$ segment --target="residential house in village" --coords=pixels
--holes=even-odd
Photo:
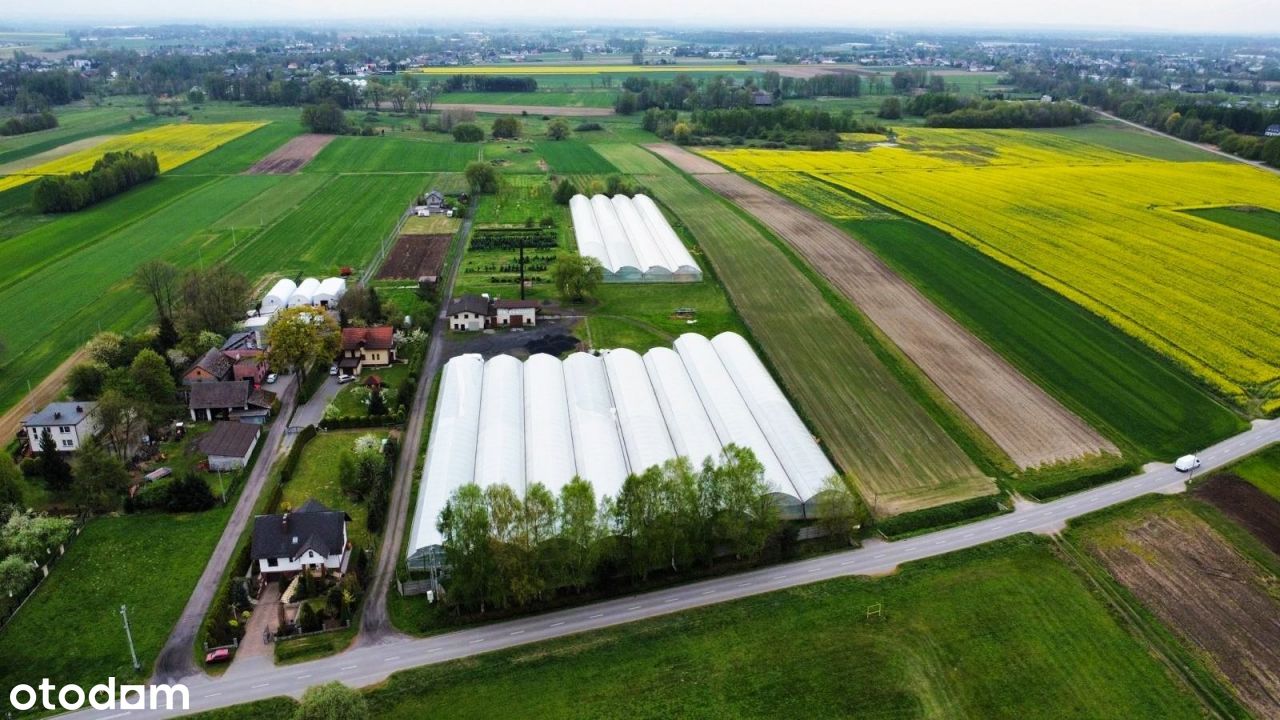
[[[340,371],[356,376],[366,367],[384,367],[393,364],[396,359],[395,351],[394,328],[387,326],[376,326],[364,328],[350,327],[342,329],[342,346],[338,364]]]
[[[39,452],[43,433],[47,430],[55,441],[60,452],[73,452],[79,449],[87,439],[93,436],[99,431],[100,427],[95,411],[97,403],[93,402],[71,400],[64,402],[54,402],[47,405],[42,409],[25,417],[21,422],[22,429],[33,452]]]
[[[446,313],[450,329],[456,331],[478,331],[488,328],[510,327],[514,328],[535,326],[539,303],[535,300],[494,300],[482,295],[463,295],[452,300]]]
[[[310,500],[292,512],[255,516],[251,544],[251,557],[263,576],[272,579],[283,576],[289,577],[305,570],[317,575],[330,572],[345,573],[351,549],[347,533],[347,524],[352,520],[346,512],[330,509],[314,499]]]

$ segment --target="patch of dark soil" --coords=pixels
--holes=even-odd
[[[1221,473],[1210,478],[1195,488],[1192,495],[1216,507],[1235,522],[1245,528],[1276,554],[1280,556],[1280,503],[1238,476],[1231,473]]]

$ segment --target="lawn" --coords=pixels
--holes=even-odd
[[[447,217],[446,215],[437,214],[427,217],[411,216],[406,221],[401,231],[402,234],[454,234],[458,229],[461,222],[458,218]]]
[[[372,375],[377,375],[383,382],[385,387],[391,391],[391,395],[384,395],[384,400],[388,400],[388,410],[393,410],[395,406],[405,402],[405,399],[398,396],[399,389],[409,374],[409,363],[399,363],[386,368],[369,368],[353,382],[349,383],[340,390],[332,402],[338,416],[347,417],[367,417],[368,409],[363,398],[367,398],[367,392],[363,386],[363,382]]]
[[[726,293],[712,277],[701,282],[661,284],[609,284],[601,286],[598,303],[590,307],[590,338],[594,347],[629,347],[641,352],[657,345],[668,346],[675,337],[686,332],[694,332],[711,337],[727,330],[746,335],[748,331],[729,303]],[[676,308],[693,308],[696,312],[696,322],[690,325],[685,318],[675,316]]]
[[[1057,560],[1046,541],[1026,536],[915,564],[890,577],[840,579],[713,606],[698,610],[403,672],[367,693],[372,717],[418,718],[442,706],[455,718],[528,717],[585,718],[751,717],[962,718],[1012,719],[1048,717],[1163,719],[1201,717],[1200,709],[1114,618],[1079,577]],[[866,615],[873,604],[883,609],[879,618]],[[237,716],[252,717],[252,707]]]
[[[1140,461],[1171,458],[1207,445],[1247,428],[1243,420],[1212,397],[1184,371],[1093,314],[1042,285],[932,227],[908,218],[885,220],[846,220],[840,224],[957,320],[1080,417]]]
[[[772,239],[711,192],[701,188],[655,157],[638,148],[606,144],[596,148],[620,169],[646,168],[656,172],[639,177],[696,240],[706,260],[723,283],[730,298],[769,365],[838,466],[857,484],[863,496],[887,514],[993,493],[996,488],[922,403],[919,390],[909,389],[876,342],[869,342],[864,319],[836,311],[824,290],[798,268]]]
[[[388,436],[387,430],[361,430],[320,432],[306,447],[292,477],[283,487],[282,502],[294,508],[299,507],[309,499],[315,499],[332,509],[346,511],[352,519],[348,526],[349,541],[356,547],[369,547],[376,541],[370,534],[366,526],[368,511],[366,506],[351,499],[342,492],[338,483],[338,471],[339,459],[344,453],[352,450],[357,439],[365,435],[374,435],[380,439]]]
[[[467,164],[478,158],[478,145],[472,144],[454,143],[451,138],[437,141],[375,136],[371,137],[337,137],[302,170],[306,173],[341,173],[396,172],[426,173],[464,170]]]
[[[592,145],[570,139],[559,141],[539,141],[534,143],[535,150],[546,162],[551,171],[560,174],[608,174],[617,172],[616,168],[593,149]]]
[[[0,634],[0,689],[6,698],[14,683],[33,683],[45,676],[58,685],[74,683],[87,687],[115,676],[118,683],[148,677],[151,667],[185,605],[234,506],[234,497],[228,506],[193,515],[171,515],[156,513],[98,518],[88,524],[42,586]],[[132,633],[143,671],[133,672],[119,612],[121,604],[127,605]]]
[[[1280,241],[1280,212],[1256,207],[1218,207],[1188,210],[1189,214],[1217,223],[1275,240]]]
[[[521,93],[487,92],[452,92],[439,95],[436,102],[448,104],[480,104],[528,106],[581,107],[589,108],[612,107],[618,91],[605,89],[593,90],[562,83],[540,82],[540,88],[537,92]]]

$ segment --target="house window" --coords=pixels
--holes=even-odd
[[[68,434],[71,432],[71,428],[68,426],[62,426],[59,428],[59,432],[63,434]]]
[[[62,442],[62,446],[65,447],[72,447],[74,443],[71,439],[63,439]]]
[[[275,559],[271,558],[265,558],[264,561],[265,567],[271,568],[275,566]]]

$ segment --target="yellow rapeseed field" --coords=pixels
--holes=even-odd
[[[264,125],[257,122],[232,122],[217,124],[182,123],[165,125],[152,129],[115,137],[95,146],[34,167],[25,169],[18,173],[0,177],[0,192],[29,182],[46,175],[61,175],[89,170],[105,153],[129,150],[155,152],[162,172],[176,168]]]
[[[520,76],[543,75],[581,75],[613,73],[631,75],[650,73],[706,72],[735,73],[763,71],[761,67],[742,65],[632,65],[628,64],[560,65],[547,65],[535,63],[514,63],[501,65],[432,66],[412,69],[407,72],[429,75],[501,75]]]
[[[1083,305],[1184,366],[1240,404],[1271,411],[1280,407],[1280,242],[1179,212],[1190,207],[1254,205],[1280,211],[1280,177],[1235,163],[1158,161],[1081,142],[1062,135],[1021,131],[917,130],[908,130],[897,147],[877,147],[858,152],[706,151],[707,155],[732,168],[751,173],[803,172],[834,182],[876,202],[933,225]]]

